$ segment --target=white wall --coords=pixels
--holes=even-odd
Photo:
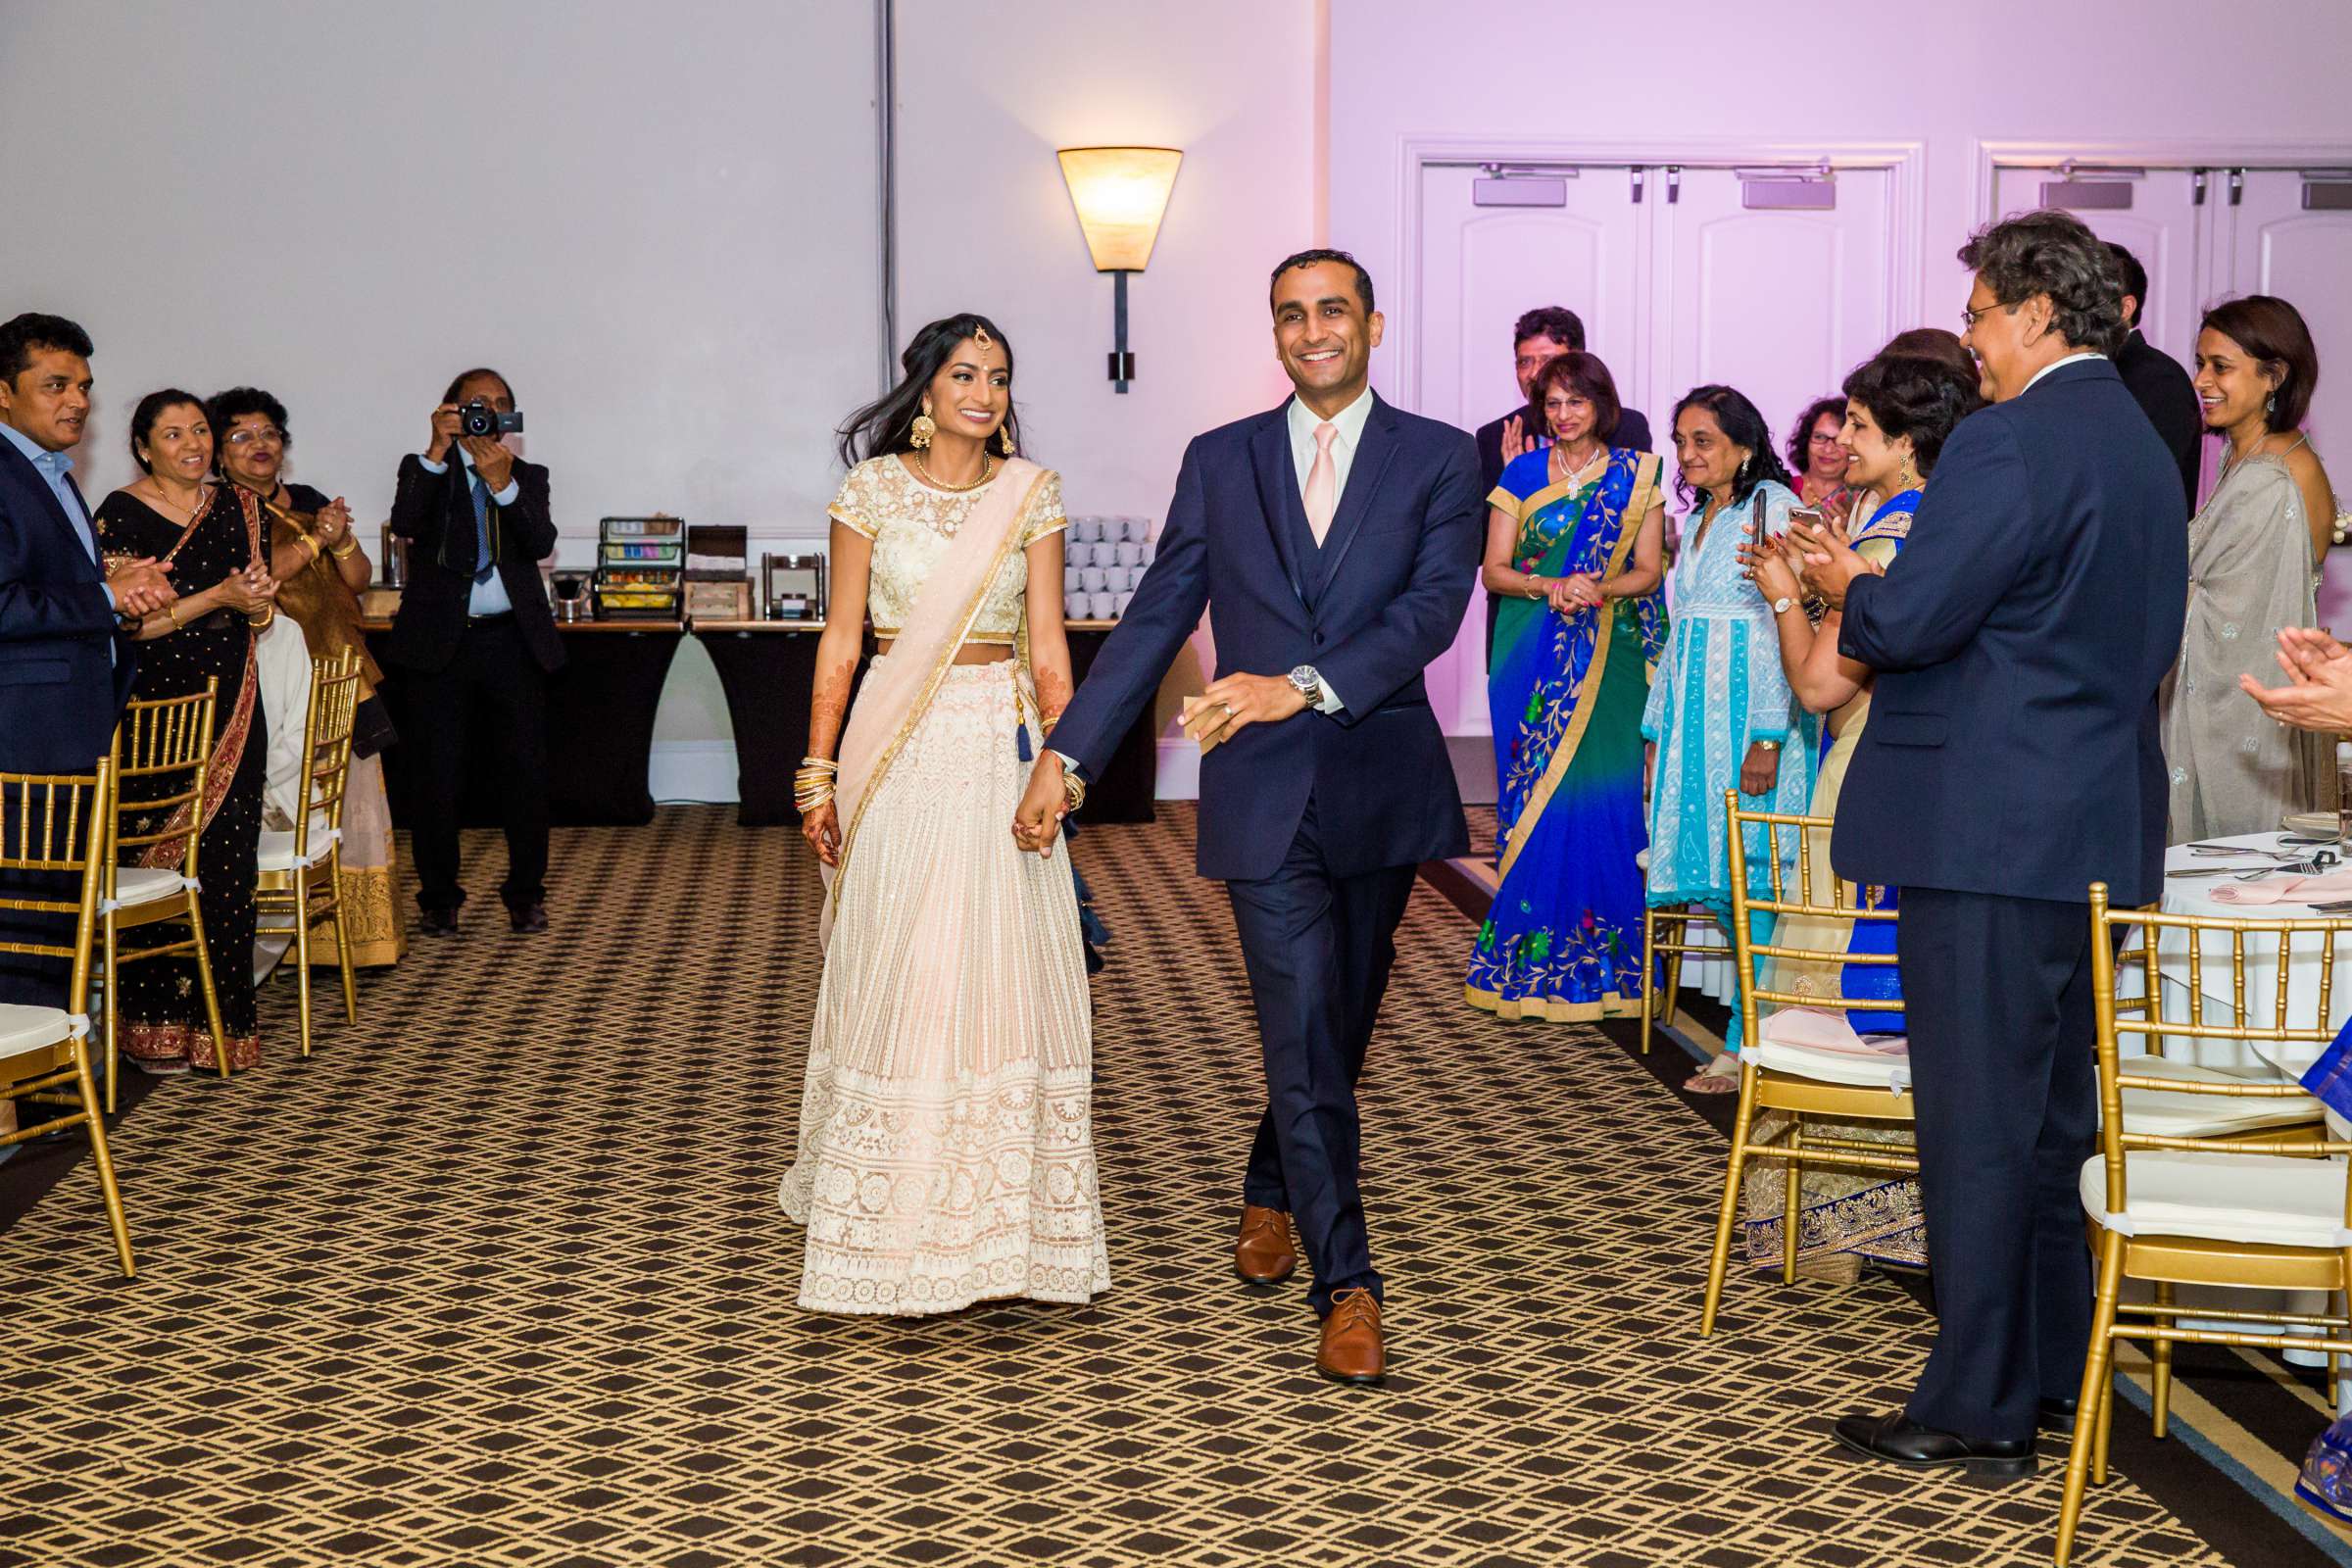
[[[820,512],[831,482],[817,432],[873,384],[876,337],[870,10],[836,0],[698,0],[655,10],[621,0],[410,0],[379,6],[200,0],[13,0],[0,15],[0,135],[16,208],[0,234],[0,313],[41,308],[80,319],[97,341],[98,413],[80,462],[95,493],[130,478],[124,424],[138,395],[168,383],[207,392],[249,381],[278,392],[292,411],[294,474],[349,498],[364,522],[387,515],[397,459],[422,442],[429,411],[453,372],[484,361],[509,372],[528,419],[528,454],[553,467],[556,519],[568,539],[592,539],[598,515],[666,509],[703,521],[769,523]]]
[[[979,7],[943,0],[901,0],[898,160],[901,342],[924,321],[966,309],[990,315],[1014,342],[1017,399],[1031,457],[1061,471],[1071,512],[1164,515],[1184,447],[1195,434],[1280,402],[1290,388],[1274,357],[1265,289],[1273,264],[1320,240],[1316,153],[1320,7],[1310,0],[1193,0],[1179,7],[1132,0],[1014,0]],[[1130,342],[1139,369],[1128,395],[1114,394],[1104,363],[1112,342],[1112,279],[1094,272],[1054,157],[1057,147],[1107,144],[1173,145],[1186,155],[1149,270],[1130,280]]]
[[[1971,6],[1886,6],[1854,12],[1763,12],[1742,0],[1692,0],[1672,8],[1580,7],[1555,29],[1505,38],[1421,0],[1331,0],[1330,221],[1332,243],[1353,250],[1378,276],[1396,274],[1406,239],[1399,231],[1401,145],[1406,137],[1549,137],[1589,142],[1771,146],[1794,153],[1830,152],[1836,143],[1918,142],[1926,151],[1921,322],[1951,327],[1966,289],[1953,253],[1976,222],[1981,142],[2244,144],[2352,140],[2344,100],[2344,62],[2352,57],[2352,9],[2335,0],[2249,0],[2219,24],[2212,7],[2186,0],[1983,0]],[[1512,400],[1508,354],[1494,348],[1495,408]],[[1380,351],[1373,373],[1386,394],[1393,350]],[[1392,340],[1404,328],[1402,300],[1389,308]]]

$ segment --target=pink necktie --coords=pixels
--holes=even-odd
[[[1316,544],[1320,548],[1324,543],[1336,512],[1337,498],[1336,470],[1331,453],[1332,444],[1339,433],[1335,424],[1324,421],[1315,426],[1313,434],[1317,444],[1317,451],[1305,482],[1303,493],[1303,508]]]

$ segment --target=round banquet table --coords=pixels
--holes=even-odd
[[[2156,966],[2161,979],[2162,1012],[2167,1021],[2188,1021],[2190,1000],[2189,936],[2200,936],[2197,987],[2207,998],[2205,1016],[2214,1023],[2227,1021],[2232,1004],[2231,939],[2228,931],[2160,931]],[[2248,854],[2240,858],[2192,854],[2184,844],[2167,848],[2163,913],[2240,918],[2304,919],[2326,918],[2306,904],[2227,904],[2213,897],[2218,887],[2237,885],[2235,876],[2173,877],[2172,871],[2238,866],[2250,870],[2269,864],[2269,856]],[[2255,1078],[2299,1080],[2325,1048],[2322,1042],[2231,1042],[2174,1038],[2165,1042],[2166,1055]],[[2323,956],[2329,940],[2316,934],[2299,934],[2289,946],[2286,977],[2289,1026],[2307,1027],[2318,1011]],[[2278,1003],[2278,943],[2267,937],[2247,943],[2245,1008],[2250,1019],[2268,1022]],[[2269,1293],[2216,1292],[2210,1295],[2222,1313],[2230,1299],[2291,1311],[2325,1310],[2319,1297],[2288,1295],[2267,1299]],[[2328,999],[2327,1025],[2338,1030],[2352,1014],[2352,963],[2339,961]],[[2281,833],[2271,832],[2198,841],[2271,851],[2280,848]],[[2260,1332],[2263,1325],[2232,1321],[2225,1315],[2191,1322],[2193,1326]],[[2299,1350],[2283,1352],[2290,1362],[2309,1367],[2325,1366],[2326,1356]],[[2331,939],[2338,960],[2352,959],[2352,928]],[[2352,1135],[2352,1125],[2330,1108],[2328,1117],[2330,1137]],[[2352,1378],[2341,1389],[2338,1414],[2352,1414]],[[2125,1037],[2126,1054],[2145,1053],[2143,1037]]]
[[[2184,845],[2168,848],[2162,909],[2165,913],[2234,918],[2324,919],[2308,905],[2281,903],[2266,905],[2228,904],[2213,897],[2218,888],[2239,885],[2233,876],[2174,877],[2173,871],[2236,866],[2249,870],[2268,864],[2268,857],[2251,854],[2238,858],[2194,855]],[[2298,1081],[2324,1049],[2323,1043],[2174,1040],[2166,1042],[2166,1054],[2183,1054],[2204,1066]],[[2290,944],[2287,982],[2289,1025],[2307,1027],[2317,1013],[2326,938],[2316,934],[2298,934]],[[2200,932],[2198,987],[2207,998],[2207,1017],[2218,1024],[2227,1018],[2232,991],[2230,935],[2222,931]],[[2157,947],[2158,969],[2164,980],[2164,1015],[2168,1021],[2186,1021],[2189,1015],[2188,931],[2162,930]],[[2278,941],[2269,937],[2247,943],[2245,1004],[2251,1019],[2267,1023],[2278,1002]],[[2352,1013],[2352,927],[2333,938],[2338,964],[2328,999],[2328,1028],[2338,1030]],[[2278,848],[2281,834],[2274,832],[2201,841],[2269,851]]]

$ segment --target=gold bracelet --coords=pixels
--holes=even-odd
[[[356,540],[347,538],[341,548],[329,548],[328,555],[337,560],[347,559],[358,551],[359,547]]]
[[[174,602],[167,602],[166,609],[172,630],[181,629],[181,624],[178,619]]]
[[[1073,814],[1083,808],[1088,786],[1074,772],[1065,769],[1062,781],[1064,786],[1067,811]]]
[[[805,757],[802,760],[801,767],[807,768],[820,769],[830,773],[838,771],[838,763],[835,760],[813,757]]]
[[[320,559],[321,548],[314,536],[306,534],[298,536],[297,542],[309,549],[309,564],[315,564]]]

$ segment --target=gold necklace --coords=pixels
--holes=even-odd
[[[993,472],[994,459],[984,451],[982,473],[977,479],[961,485],[937,480],[930,474],[922,452],[913,453],[913,464],[919,475],[925,483],[936,489],[951,493],[961,493],[976,489],[989,482]]]

